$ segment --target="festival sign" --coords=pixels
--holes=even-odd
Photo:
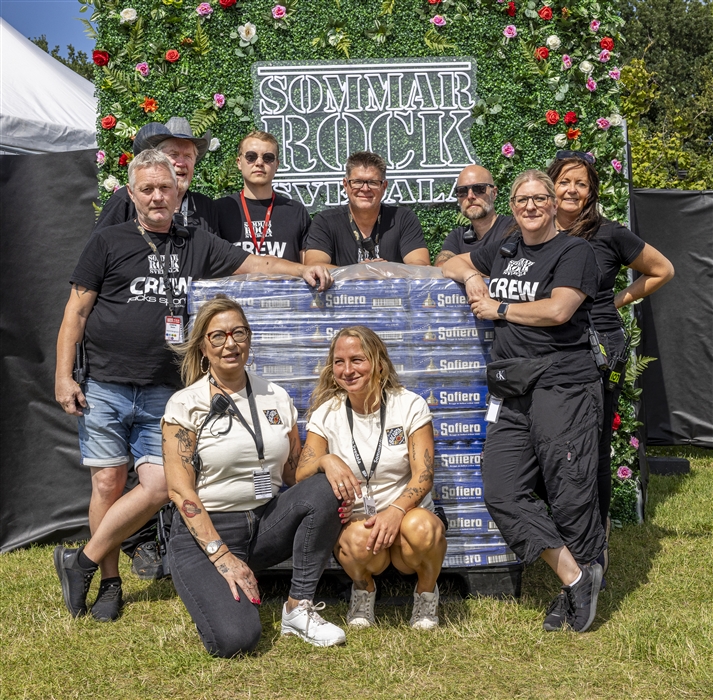
[[[252,69],[255,119],[260,128],[275,135],[280,145],[280,168],[274,181],[276,190],[303,203],[311,212],[345,203],[347,198],[341,185],[349,153],[366,150],[380,154],[387,162],[388,187],[384,201],[410,205],[455,202],[453,188],[460,169],[477,161],[470,135],[473,107],[477,103],[475,60],[468,58],[432,57],[426,60],[405,59],[360,61],[255,62]]]

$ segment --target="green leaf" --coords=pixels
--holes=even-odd
[[[192,48],[195,52],[202,56],[208,54],[211,50],[210,42],[207,34],[203,28],[202,23],[198,20]]]
[[[396,0],[382,0],[380,14],[381,16],[386,15],[392,15],[393,13],[396,2]]]

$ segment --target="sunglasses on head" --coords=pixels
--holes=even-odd
[[[249,164],[255,163],[260,156],[263,162],[269,165],[273,163],[277,160],[277,156],[271,152],[266,152],[262,154],[259,154],[253,151],[248,151],[242,155]]]
[[[556,152],[556,160],[579,159],[591,164],[595,164],[595,157],[590,153],[578,151],[565,150],[561,150]]]
[[[488,190],[488,188],[494,188],[494,184],[484,183],[478,183],[474,184],[455,186],[454,191],[457,197],[466,197],[470,191],[477,195],[484,195]]]

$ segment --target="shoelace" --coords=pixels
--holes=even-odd
[[[369,605],[368,603],[370,594],[366,591],[354,591],[353,599],[350,601],[351,611],[351,616],[355,618],[360,617],[369,619],[370,615]]]
[[[562,590],[551,602],[546,612],[546,616],[556,612],[561,616],[565,616],[568,610],[570,603],[568,595],[571,592]]]
[[[309,631],[309,625],[312,621],[316,626],[327,624],[325,620],[319,615],[319,611],[324,610],[326,606],[326,602],[322,602],[315,604],[308,601],[302,601],[299,606],[307,612],[309,622],[305,631],[306,635]]]
[[[437,609],[437,602],[435,598],[431,600],[426,600],[423,596],[419,594],[416,599],[414,614],[417,617],[435,617]]]
[[[116,599],[120,596],[121,592],[121,584],[111,584],[105,587],[100,587],[100,589],[97,596],[97,600],[102,599],[112,600]]]

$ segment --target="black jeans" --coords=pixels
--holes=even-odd
[[[577,562],[584,565],[595,559],[604,548],[605,538],[599,515],[597,487],[598,442],[602,410],[600,382],[587,384],[536,388],[524,396],[504,400],[498,423],[488,425],[482,464],[485,503],[509,547],[526,563],[534,562],[545,549],[554,549],[566,545]],[[545,502],[533,495],[540,479],[544,481],[552,514],[548,515]]]
[[[339,504],[324,474],[317,474],[280,494],[263,506],[251,511],[209,513],[212,521],[221,538],[233,554],[248,564],[255,573],[294,557],[290,596],[299,600],[312,600],[318,583],[341,530],[338,508]],[[170,566],[175,587],[196,625],[200,638],[208,652],[214,655],[229,658],[239,653],[252,651],[260,640],[261,628],[258,610],[240,589],[240,602],[234,599],[227,583],[188,531],[181,517],[177,516],[173,520],[169,545]]]

